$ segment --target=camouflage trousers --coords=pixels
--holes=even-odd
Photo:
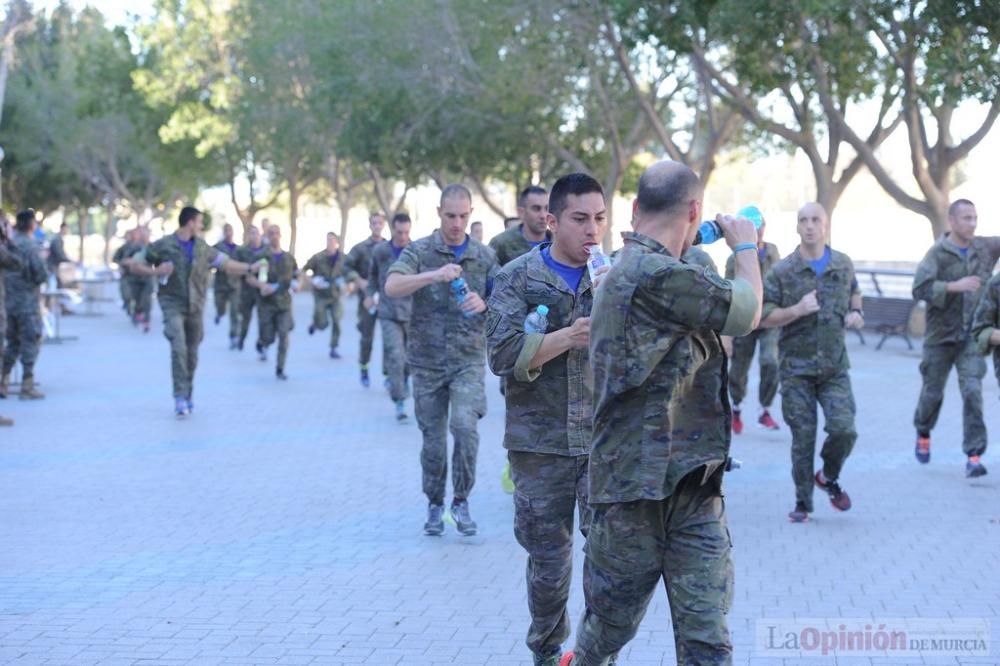
[[[452,460],[452,482],[455,498],[467,499],[474,485],[479,442],[478,421],[486,414],[486,406],[483,365],[470,365],[454,369],[411,368],[413,383],[414,411],[423,439],[421,454],[422,478],[423,491],[431,504],[443,504],[445,494],[448,468],[447,434],[450,429],[454,441]]]
[[[527,645],[535,655],[545,657],[560,653],[562,644],[570,635],[570,622],[567,607],[572,576],[574,511],[578,511],[580,532],[586,539],[590,523],[590,510],[588,502],[588,456],[575,457],[515,451],[509,451],[508,456],[516,489],[514,495],[514,530],[517,541],[528,553],[526,573],[528,603],[531,621],[526,641]]]
[[[936,424],[942,403],[947,379],[953,365],[957,370],[960,393],[963,403],[963,451],[967,456],[984,454],[987,444],[987,435],[983,414],[982,381],[986,373],[986,359],[977,353],[975,342],[971,340],[966,343],[944,343],[924,346],[920,370],[923,382],[914,418],[914,426],[918,432],[930,432]]]
[[[240,292],[239,323],[240,321],[239,336],[239,341],[241,349],[247,337],[253,315],[253,311],[257,304],[259,291],[247,284],[243,284]]]
[[[128,276],[127,280],[129,284],[128,288],[132,299],[132,312],[133,316],[141,315],[148,321],[152,308],[152,297],[154,290],[154,283],[152,279],[147,277],[136,277]]]
[[[9,374],[19,360],[25,378],[35,377],[35,363],[38,359],[38,354],[42,341],[42,314],[36,309],[26,312],[7,312],[7,345],[3,352],[3,374]]]
[[[406,342],[408,333],[409,323],[386,319],[380,319],[382,333],[383,355],[383,368],[389,382],[390,399],[394,402],[407,399],[409,393],[407,381],[409,373],[406,361]]]
[[[367,366],[371,359],[376,323],[376,316],[370,313],[368,309],[364,307],[362,299],[358,306],[358,320],[357,327],[361,335],[360,340],[359,363],[363,366]]]
[[[284,369],[289,345],[289,334],[294,327],[293,319],[291,310],[262,304],[258,309],[259,325],[259,342],[265,348],[271,345],[277,338],[278,346],[276,367],[279,371]]]
[[[9,374],[18,360],[21,361],[24,378],[32,378],[34,374],[34,367],[39,353],[43,330],[40,312],[36,309],[28,312],[8,312],[6,327],[6,347],[3,351],[2,371],[4,375]]]
[[[857,438],[855,427],[855,402],[847,369],[834,374],[820,377],[785,375],[781,377],[782,414],[792,433],[792,476],[796,490],[796,501],[803,503],[808,511],[813,511],[814,465],[818,423],[817,404],[823,409],[826,436],[820,455],[823,461],[823,472],[827,479],[834,480],[838,479],[845,461],[851,452]]]
[[[227,284],[219,287],[218,282],[214,291],[214,299],[216,310],[216,319],[222,319],[228,312],[229,320],[229,338],[239,337],[240,332],[241,298],[240,294],[241,290],[233,287]],[[224,278],[216,277],[216,281],[224,281]]]
[[[331,326],[330,349],[335,349],[339,346],[340,332],[340,321],[343,311],[339,298],[328,295],[314,293],[314,310],[312,327],[316,330],[322,331]]]
[[[732,664],[732,644],[726,620],[733,599],[734,569],[731,557],[731,541],[724,514],[724,503],[720,492],[721,470],[702,485],[703,467],[685,475],[670,498],[657,501],[643,500],[624,503],[592,505],[593,517],[587,542],[583,578],[586,608],[577,633],[574,666],[602,666],[635,635],[658,583],[663,579],[670,606],[678,665]]]
[[[193,312],[170,309],[163,311],[164,323],[164,334],[170,343],[171,351],[171,366],[174,398],[191,398],[193,391],[193,381],[198,359],[198,348],[203,337],[203,312],[199,310]]]
[[[746,336],[733,338],[733,354],[730,361],[729,378],[730,394],[734,407],[738,407],[746,397],[749,372],[755,348],[759,348],[758,362],[760,369],[760,379],[758,394],[760,406],[765,409],[770,407],[776,394],[779,382],[778,373],[778,353],[777,344],[779,329],[757,329]]]
[[[123,307],[129,316],[134,316],[135,312],[135,303],[133,295],[133,284],[131,275],[126,273],[121,275],[119,282],[119,288],[120,296],[122,301]]]

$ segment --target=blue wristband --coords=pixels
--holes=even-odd
[[[739,244],[733,248],[733,254],[737,253],[744,250],[756,250],[758,246],[754,243],[743,243]]]

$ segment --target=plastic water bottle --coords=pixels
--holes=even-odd
[[[268,262],[266,258],[261,259],[262,264],[258,270],[257,280],[261,283],[267,283],[268,277]]]
[[[588,272],[592,283],[595,281],[595,274],[598,269],[604,266],[610,266],[610,259],[603,251],[600,245],[595,244],[589,247],[589,257],[587,263]]]
[[[452,295],[457,304],[461,308],[464,303],[469,292],[467,285],[463,277],[459,277],[454,279],[450,284]],[[475,316],[475,313],[463,310],[463,315],[466,317],[471,317]]]
[[[57,280],[56,276],[54,272],[50,272],[47,277],[47,291],[51,292],[55,292],[57,289]]]
[[[696,236],[693,244],[709,244],[715,242],[723,237],[723,233],[721,228],[715,220],[709,220],[702,223]],[[736,213],[736,217],[742,217],[750,220],[758,231],[763,224],[763,217],[761,211],[755,206],[750,205],[742,208]]]
[[[341,276],[337,276],[334,281],[334,283],[338,290],[343,290],[346,284],[345,279]]]
[[[376,315],[380,299],[380,294],[377,292],[375,292],[372,297],[373,304],[368,310],[369,315],[374,316]]]
[[[159,285],[164,286],[168,283],[170,277],[169,273],[168,275],[163,275],[159,276],[158,281]]]
[[[538,305],[536,309],[528,314],[524,322],[524,329],[525,333],[539,333],[546,334],[549,324],[547,316],[549,309],[546,305]]]

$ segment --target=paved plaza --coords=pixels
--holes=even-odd
[[[226,325],[207,325],[195,387],[193,418],[178,422],[172,415],[168,351],[156,314],[152,333],[143,336],[109,303],[102,317],[66,317],[62,331],[80,339],[43,348],[37,374],[49,399],[34,403],[0,401],[0,413],[16,418],[16,428],[0,430],[0,663],[69,665],[350,664],[531,664],[523,639],[527,626],[523,552],[512,537],[512,498],[501,491],[503,405],[495,377],[488,380],[489,414],[482,420],[478,482],[470,504],[481,533],[466,539],[449,530],[439,539],[422,535],[426,501],[420,492],[419,433],[414,422],[399,426],[380,381],[367,390],[358,384],[353,299],[344,320],[343,360],[328,359],[325,334],[306,335],[312,298],[299,294],[286,383],[275,380],[273,362],[259,363],[253,351],[229,352]],[[952,376],[928,467],[914,461],[911,419],[919,386],[918,354],[896,338],[878,352],[849,338],[860,438],[841,479],[855,502],[849,513],[838,514],[818,495],[813,522],[794,526],[785,519],[794,502],[787,428],[773,434],[750,427],[732,445],[744,468],[727,475],[726,498],[736,566],[736,599],[730,618],[737,664],[1000,664],[1000,446],[985,454],[989,475],[971,482],[963,477],[959,392]],[[870,618],[874,623],[913,618],[986,620],[993,626],[989,657],[934,656],[786,659],[763,655],[754,633],[771,619]],[[662,588],[619,663],[632,666],[675,663],[669,613]],[[1000,437],[998,392],[991,368],[983,387],[988,427]],[[582,609],[579,548],[571,610],[575,621]],[[377,339],[373,375],[378,376],[380,343]]]

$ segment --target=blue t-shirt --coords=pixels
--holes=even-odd
[[[551,257],[550,247],[546,247],[541,250],[541,255],[547,266],[560,276],[575,294],[587,266],[574,267],[563,264]]]
[[[456,261],[461,260],[468,247],[469,243],[469,237],[467,234],[462,244],[458,245],[447,245],[451,248],[455,255]]]
[[[184,254],[189,264],[193,262],[193,255],[195,240],[193,237],[187,241],[184,241],[178,238],[178,243]]]
[[[399,258],[404,248],[398,248],[390,241],[389,243],[391,251],[397,260]]]
[[[831,259],[831,251],[829,246],[826,246],[823,254],[821,258],[816,260],[808,260],[809,265],[811,266],[818,277],[821,277],[824,273]]]
[[[328,260],[331,266],[335,266],[338,260],[340,255],[340,251],[338,250],[333,254],[328,256]]]
[[[969,248],[967,247],[959,247],[957,248],[959,252],[963,257],[963,258],[967,258],[969,250]]]
[[[524,226],[522,223],[521,229],[520,227],[522,238],[523,236],[532,248],[537,246],[546,241],[545,237],[544,239],[537,241],[531,240],[524,236]]]

